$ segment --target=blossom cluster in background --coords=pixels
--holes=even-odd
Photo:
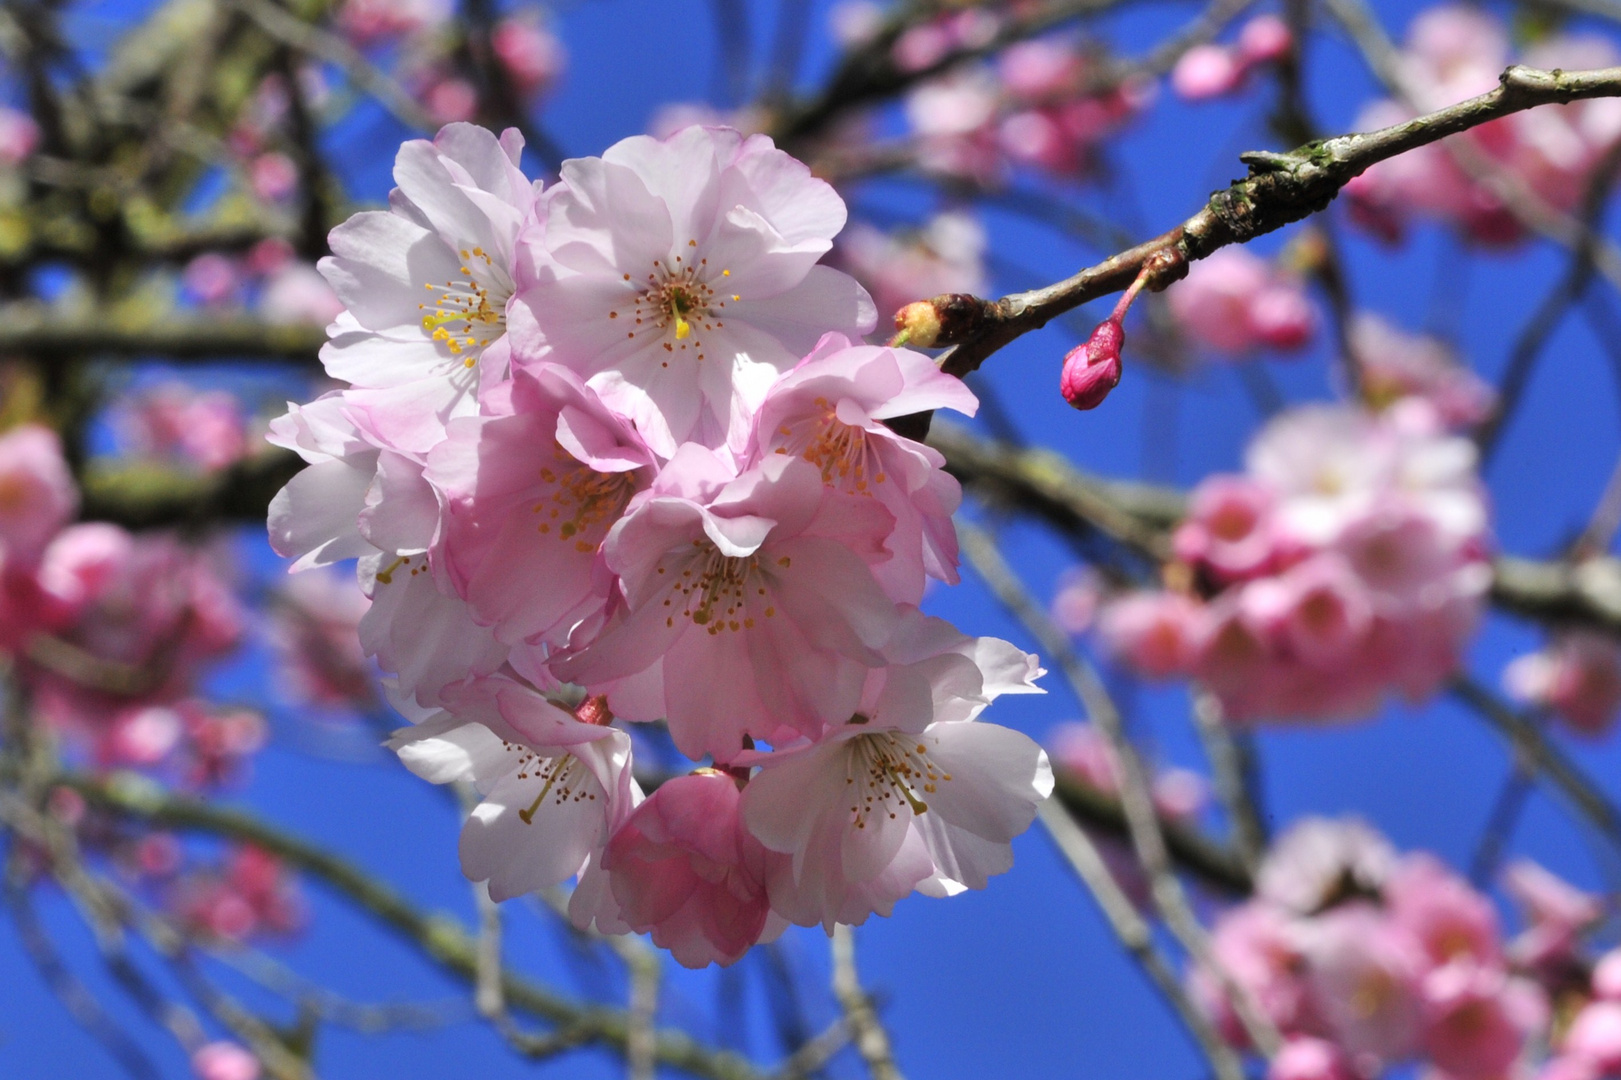
[[[1573,211],[1580,205],[1592,170],[1621,136],[1621,100],[1598,99],[1556,109],[1539,109],[1518,113],[1376,164],[1345,187],[1352,222],[1386,241],[1400,240],[1416,216],[1445,222],[1474,243],[1494,247],[1514,245],[1527,237],[1526,222],[1510,208],[1536,202],[1557,211]],[[1411,23],[1399,61],[1400,78],[1411,103],[1383,100],[1367,105],[1355,126],[1362,131],[1392,125],[1496,88],[1501,73],[1512,61],[1539,68],[1572,70],[1613,66],[1621,57],[1609,38],[1560,32],[1546,37],[1512,58],[1508,30],[1495,14],[1474,5],[1447,4],[1422,11]]]
[[[1593,957],[1584,936],[1599,923],[1603,905],[1531,862],[1516,862],[1505,870],[1505,886],[1521,908],[1519,933],[1506,934],[1493,901],[1428,853],[1398,854],[1384,838],[1359,821],[1307,818],[1277,839],[1258,872],[1255,896],[1219,915],[1213,927],[1212,959],[1286,1039],[1270,1066],[1270,1080],[1352,1080],[1416,1061],[1457,1080],[1486,1080],[1528,1069],[1541,1048],[1551,1055],[1542,1076],[1600,1078],[1621,1066],[1620,951]],[[1199,966],[1190,974],[1191,989],[1227,1039],[1246,1045],[1246,1031],[1213,970]]]
[[[766,138],[703,126],[620,142],[600,157],[567,161],[558,184],[544,189],[519,171],[520,139],[459,123],[401,149],[390,210],[361,213],[335,231],[323,272],[347,305],[322,356],[329,374],[350,384],[275,420],[271,436],[310,464],[271,504],[271,540],[299,569],[356,557],[371,604],[358,621],[361,642],[394,679],[395,704],[416,722],[392,740],[403,761],[428,780],[472,780],[484,796],[461,833],[462,868],[498,901],[580,876],[571,907],[577,923],[610,933],[647,932],[684,964],[730,963],[789,924],[859,923],[914,890],[937,896],[978,887],[1011,865],[1010,844],[1052,785],[1045,754],[1026,736],[976,719],[999,694],[1035,692],[1036,660],[1001,640],[968,637],[917,610],[927,579],[957,580],[953,513],[961,494],[936,452],[888,429],[885,419],[943,407],[973,413],[975,397],[920,353],[859,343],[876,322],[872,301],[852,277],[820,263],[846,219],[840,197]],[[644,792],[631,772],[634,724],[659,722],[698,769]]]
[[[1376,413],[1356,406],[1308,406],[1285,413],[1266,425],[1249,447],[1245,474],[1210,476],[1191,493],[1188,515],[1173,537],[1180,588],[1126,595],[1110,603],[1100,617],[1100,633],[1120,662],[1150,678],[1194,677],[1217,695],[1228,718],[1238,722],[1348,718],[1369,715],[1389,693],[1416,701],[1429,697],[1456,668],[1462,647],[1478,622],[1489,581],[1489,514],[1470,442],[1445,430],[1441,409],[1419,393]]]

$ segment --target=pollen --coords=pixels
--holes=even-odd
[[[851,824],[861,830],[875,813],[892,819],[909,810],[915,817],[928,812],[928,803],[920,796],[936,793],[939,784],[952,778],[932,761],[924,744],[902,739],[896,732],[878,731],[849,740],[846,753],[846,785],[852,789]]]

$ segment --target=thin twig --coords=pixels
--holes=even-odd
[[[1024,334],[1089,301],[1126,288],[1148,267],[1151,288],[1160,289],[1185,274],[1189,263],[1227,245],[1246,242],[1322,210],[1349,181],[1373,164],[1513,113],[1546,104],[1621,95],[1621,67],[1580,72],[1546,71],[1515,65],[1504,71],[1497,89],[1406,122],[1370,132],[1347,134],[1306,144],[1286,153],[1251,152],[1240,156],[1249,166],[1249,175],[1212,196],[1205,207],[1173,229],[1054,284],[989,301],[967,296],[941,297],[943,330],[936,343],[953,347],[941,358],[944,369],[959,376],[975,369],[991,354]]]
[[[165,827],[205,832],[248,842],[315,876],[423,950],[426,957],[454,976],[473,983],[477,975],[476,942],[461,921],[445,913],[424,913],[388,886],[336,856],[295,838],[246,813],[167,793],[154,785],[128,778],[109,783],[80,777],[62,777],[59,781],[79,791],[88,801],[108,811]],[[576,1004],[548,989],[507,971],[501,987],[509,1007],[553,1022],[558,1028],[545,1048],[597,1043],[626,1053],[630,1023],[625,1011],[600,1006]],[[661,1029],[657,1033],[657,1057],[659,1064],[716,1080],[756,1080],[762,1074],[741,1056],[707,1047],[679,1030]]]
[[[1114,878],[1090,837],[1063,809],[1048,800],[1038,806],[1038,816],[1059,851],[1088,888],[1122,946],[1132,955],[1199,1045],[1217,1077],[1243,1076],[1242,1064],[1235,1052],[1221,1037],[1208,1016],[1197,1005],[1153,941],[1152,929]]]
[[[1451,692],[1511,741],[1521,761],[1547,779],[1606,840],[1621,853],[1621,813],[1597,785],[1548,740],[1536,724],[1500,699],[1468,675],[1460,675],[1451,682]]]
[[[838,923],[831,934],[831,951],[833,964],[832,983],[833,992],[843,1011],[856,1048],[866,1065],[872,1080],[905,1080],[895,1063],[889,1036],[878,1017],[871,1000],[861,985],[855,962],[853,932],[851,927]]]
[[[1148,880],[1154,903],[1165,923],[1190,956],[1213,974],[1220,983],[1252,1044],[1269,1059],[1281,1043],[1281,1035],[1244,986],[1237,984],[1220,966],[1175,874],[1142,762],[1124,729],[1123,719],[1094,668],[1071,647],[1067,637],[1035,602],[988,535],[974,525],[959,520],[958,531],[962,552],[1001,604],[1023,624],[1062,673],[1085,708],[1088,718],[1106,739],[1117,762],[1122,802],[1132,844]]]
[[[1233,847],[1252,877],[1257,872],[1267,845],[1267,836],[1251,789],[1249,772],[1232,730],[1224,720],[1220,700],[1208,690],[1196,689],[1193,696],[1192,715],[1211,767],[1215,790],[1229,823]]]

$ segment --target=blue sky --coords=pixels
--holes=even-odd
[[[1192,1080],[1202,1069],[1195,1051],[1037,829],[1016,842],[1017,867],[983,891],[944,901],[913,897],[857,932],[861,964],[909,1076]],[[1266,809],[1275,827],[1305,813],[1362,813],[1404,847],[1430,848],[1455,864],[1466,861],[1510,765],[1499,738],[1458,708],[1443,701],[1421,709],[1396,708],[1363,724],[1262,733]],[[1026,433],[1098,473],[1130,477],[1156,461],[1157,478],[1187,484],[1211,471],[1234,468],[1259,416],[1231,370],[1213,366],[1174,386],[1134,365],[1104,409],[1077,415],[1056,394],[1057,368],[1073,332],[1056,325],[1022,339],[989,361],[983,373]],[[334,762],[284,742],[265,752],[240,800],[296,834],[319,839],[429,907],[470,915],[471,897],[455,866],[456,808],[380,753]],[[1621,447],[1617,375],[1588,325],[1574,317],[1555,335],[1489,476],[1502,548],[1521,555],[1549,555],[1585,521]],[[591,154],[640,129],[660,101],[703,98],[716,83],[711,6],[699,0],[575,0],[557,10],[572,68],[543,115],[547,129],[571,155]],[[1514,335],[1565,263],[1548,247],[1466,259],[1441,231],[1421,228],[1404,249],[1392,252],[1345,233],[1356,301],[1408,328],[1453,327],[1464,355],[1489,379],[1499,373]],[[1264,94],[1194,108],[1165,97],[1109,151],[1113,193],[1073,192],[1079,203],[1146,237],[1196,210],[1210,190],[1240,173],[1237,150],[1267,145]],[[373,1038],[327,1028],[316,1061],[323,1077],[609,1076],[621,1071],[606,1055],[584,1051],[538,1067],[519,1061],[479,1025],[463,1022],[432,1031]],[[280,955],[304,974],[358,1000],[446,1002],[461,991],[312,883],[314,923]],[[23,959],[11,924],[0,920],[0,1076],[119,1077],[104,1054],[78,1031]],[[662,1018],[717,1041],[772,1053],[767,960],[756,954],[728,973],[671,971]],[[512,903],[510,958],[519,969],[576,992],[621,995],[616,968],[577,954],[555,922]],[[1603,880],[1581,831],[1551,798],[1539,791],[1528,807],[1512,847],[1587,886]],[[998,277],[1004,291],[1053,280],[1100,256],[1001,213],[987,215],[994,253],[1040,277]],[[1320,36],[1312,45],[1311,105],[1325,130],[1346,130],[1373,85],[1346,45]],[[139,1022],[98,968],[89,937],[64,900],[50,896],[42,906],[72,961],[171,1076],[187,1075],[174,1044]],[[1120,685],[1132,725],[1165,761],[1201,763],[1182,692]],[[400,130],[385,118],[365,115],[333,137],[357,197],[381,198]],[[929,609],[971,632],[1029,642],[967,574],[964,586],[932,594]],[[822,934],[795,930],[782,947],[799,973],[813,1031],[832,1018]],[[1043,594],[1070,563],[1060,544],[1017,523],[1003,531],[1009,557]],[[1192,4],[1136,5],[1104,24],[1122,51],[1137,52],[1194,14]],[[1471,649],[1471,669],[1493,684],[1504,661],[1537,642],[1535,628],[1494,616]],[[1000,703],[988,717],[1038,736],[1080,710],[1055,678],[1047,696]],[[935,205],[925,191],[887,182],[854,193],[855,213],[919,216]],[[1332,394],[1322,349],[1302,360],[1268,365],[1291,402]],[[1621,750],[1614,741],[1576,753],[1611,793],[1621,797]],[[132,3],[85,4],[80,39],[94,49]],[[817,2],[807,70],[826,64],[825,3]],[[264,665],[250,659],[229,677],[233,694],[264,687]],[[272,561],[257,534],[243,540],[243,562],[263,574]],[[771,3],[749,2],[755,39],[769,41]],[[1418,5],[1382,3],[1386,25],[1399,32]],[[859,1066],[841,1058],[835,1073],[856,1076]]]

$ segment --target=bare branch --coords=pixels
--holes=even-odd
[[[895,1063],[889,1037],[877,1015],[870,998],[860,984],[854,956],[853,930],[849,925],[837,924],[831,935],[831,948],[833,963],[832,986],[857,1050],[866,1064],[871,1080],[905,1080]]]
[[[423,913],[391,888],[336,856],[288,835],[245,813],[170,794],[155,786],[126,776],[116,783],[69,776],[61,779],[102,809],[165,827],[205,832],[251,843],[319,878],[423,950],[424,954],[446,971],[471,983],[477,978],[477,946],[472,934],[453,915]],[[557,1032],[540,1040],[564,1048],[592,1041],[626,1053],[631,1020],[622,1010],[574,1003],[550,990],[509,972],[502,975],[502,991],[509,1006],[557,1024]],[[656,1034],[658,1063],[713,1080],[758,1080],[761,1074],[741,1056],[704,1046],[683,1032],[663,1029]]]

